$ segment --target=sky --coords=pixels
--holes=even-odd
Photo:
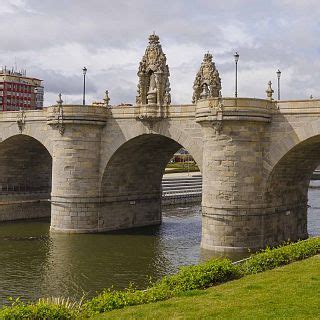
[[[169,66],[172,100],[172,104],[187,104],[191,103],[193,81],[202,61],[204,53],[208,51],[213,54],[214,60],[222,81],[222,96],[234,96],[235,63],[233,55],[236,50],[240,56],[238,64],[238,97],[266,97],[267,82],[271,79],[275,92],[277,88],[276,69],[281,69],[281,98],[285,100],[290,99],[308,99],[311,95],[320,99],[320,0],[223,0],[115,0],[0,0],[0,66],[14,67],[27,70],[27,75],[44,79],[45,95],[45,106],[55,104],[59,92],[62,92],[64,102],[68,104],[82,104],[82,67],[87,67],[87,103],[102,100],[105,90],[109,90],[112,105],[135,102],[138,79],[137,74],[138,66],[148,43],[148,36],[155,31],[159,36]]]

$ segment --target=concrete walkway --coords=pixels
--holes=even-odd
[[[186,177],[190,176],[188,177],[197,176],[201,176],[201,172],[200,171],[198,172],[184,172],[172,173],[168,173],[163,175],[163,179],[174,178],[175,178],[175,179],[180,177],[182,178]]]

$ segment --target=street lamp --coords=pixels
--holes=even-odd
[[[238,74],[238,66],[237,68],[238,64],[239,56],[238,52],[235,52],[234,56],[235,62],[235,68],[236,66],[235,72],[236,70],[235,77],[235,95],[236,99],[238,95],[238,82],[237,84],[238,80],[237,82]]]
[[[86,76],[87,68],[85,67],[82,69],[83,73],[83,107],[85,104],[85,97],[86,81]]]
[[[280,81],[281,71],[278,69],[276,73],[277,75],[277,79],[278,83],[277,81],[278,87],[278,89],[277,87],[278,91],[278,102],[280,99]]]

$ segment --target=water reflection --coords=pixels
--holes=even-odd
[[[146,287],[150,279],[156,280],[166,274],[175,272],[179,266],[193,264],[199,262],[201,229],[200,206],[186,206],[164,209],[162,225],[108,234],[49,234],[49,221],[44,220],[32,221],[21,221],[0,224],[0,271],[0,300],[2,305],[8,296],[19,297],[23,299],[34,299],[44,296],[69,296],[79,298],[84,294],[90,296],[106,287],[124,288],[134,281],[139,288]]]
[[[106,287],[125,288],[133,281],[141,288],[147,286],[150,277],[155,280],[166,274],[176,272],[180,265],[190,265],[223,253],[215,253],[200,249],[201,233],[201,224],[200,205],[189,206],[169,207],[163,210],[163,225],[107,234],[75,234],[71,235],[63,234],[49,234],[49,221],[44,220],[34,221],[24,221],[0,224],[0,304],[4,304],[8,296],[19,297],[23,299],[36,299],[43,296],[67,296],[79,298],[84,294],[90,296]],[[310,189],[309,196],[309,235],[320,235],[320,200],[319,196],[320,189]],[[230,256],[235,260],[242,258],[241,254]]]

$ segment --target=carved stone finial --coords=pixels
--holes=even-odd
[[[213,56],[209,52],[204,55],[203,62],[202,62],[199,70],[194,81],[193,89],[194,89],[192,100],[193,103],[195,103],[200,99],[204,99],[213,97],[217,97],[221,96],[221,81],[218,70],[217,70],[213,61]]]
[[[25,125],[25,121],[26,115],[24,110],[20,108],[20,110],[17,116],[17,120],[16,121],[20,132],[21,134],[24,129]]]
[[[272,83],[270,80],[268,83],[268,87],[266,91],[268,99],[273,100],[273,96],[274,90],[272,88]]]
[[[62,106],[63,102],[62,98],[62,94],[60,93],[59,93],[57,102],[58,106]]]
[[[155,31],[152,32],[154,33],[149,36],[149,42],[150,46],[152,44],[157,44],[155,45],[159,44],[159,36],[155,34]]]
[[[107,107],[109,106],[110,99],[109,95],[109,91],[107,89],[105,92],[105,96],[103,100],[104,102],[104,106]]]
[[[171,104],[170,85],[169,78],[170,74],[168,65],[166,63],[166,57],[162,50],[159,40],[159,36],[154,33],[149,36],[149,44],[146,49],[145,53],[140,63],[138,74],[139,80],[136,101],[137,105],[150,105],[165,106]]]
[[[57,102],[58,108],[58,110],[54,110],[56,121],[56,126],[58,129],[60,134],[63,135],[65,130],[64,122],[63,105],[62,95],[63,94],[59,93]]]

